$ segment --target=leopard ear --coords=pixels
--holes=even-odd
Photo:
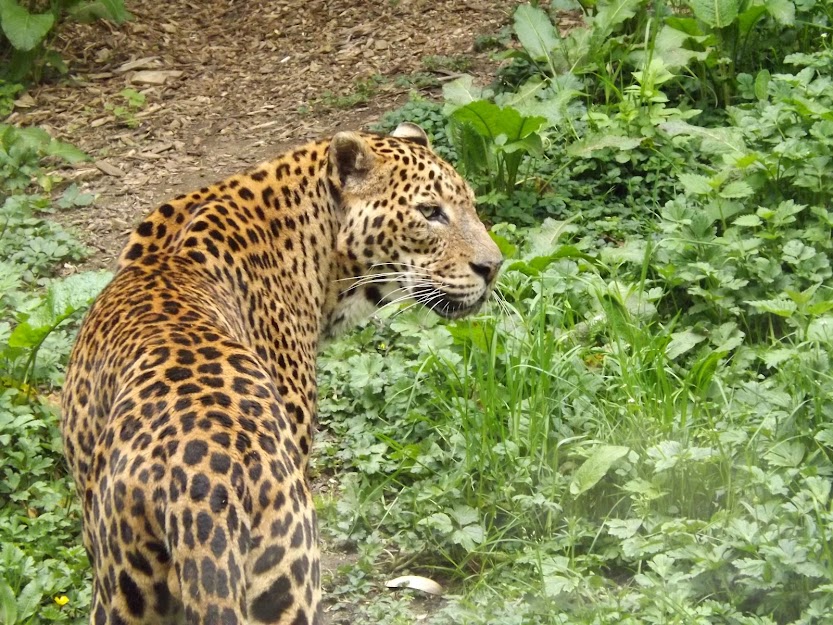
[[[426,147],[430,147],[428,137],[424,130],[419,126],[413,123],[407,122],[402,122],[391,134],[391,136],[411,141]]]
[[[343,185],[349,177],[361,177],[372,169],[376,161],[376,157],[363,137],[353,132],[340,132],[332,137],[329,152],[330,163],[337,172]]]

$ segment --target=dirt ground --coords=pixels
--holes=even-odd
[[[465,58],[468,72],[488,81],[497,67],[486,52],[474,51],[477,36],[494,35],[509,22],[517,0],[264,0],[256,3],[243,0],[127,0],[135,19],[119,27],[104,23],[65,26],[57,44],[70,72],[63,80],[40,85],[19,98],[8,123],[43,126],[53,135],[83,149],[93,158],[70,175],[98,197],[94,205],[56,216],[66,225],[72,226],[95,253],[83,268],[112,267],[126,237],[140,217],[165,198],[214,181],[273,156],[290,145],[342,129],[365,127],[407,100],[409,87],[395,84],[396,78],[429,71],[441,82],[455,78],[455,70],[425,63],[429,56]],[[125,103],[119,93],[128,87],[145,95],[144,105],[121,115],[112,109]],[[350,555],[324,552],[323,573],[338,580],[338,566],[351,561]],[[374,85],[368,101],[350,106],[338,97],[355,93],[364,84]],[[351,622],[350,607],[340,606],[328,617],[331,625]],[[439,87],[421,90],[425,97],[440,97]],[[433,600],[425,600],[427,612]]]
[[[488,76],[496,68],[488,52],[475,52],[473,45],[479,35],[493,35],[510,22],[515,0],[266,0],[256,3],[240,0],[149,0],[126,2],[135,19],[118,27],[105,23],[66,26],[57,44],[71,72],[60,82],[38,86],[21,98],[8,123],[43,126],[53,134],[82,148],[95,159],[74,173],[98,198],[94,206],[59,216],[61,221],[74,227],[95,253],[85,267],[111,267],[129,231],[141,215],[170,196],[209,183],[279,153],[284,147],[341,129],[364,127],[407,100],[409,87],[395,85],[395,78],[427,71],[425,59],[432,56],[463,57],[471,64],[466,72]],[[128,87],[145,95],[145,104],[126,114],[114,114],[113,107],[125,105],[119,93]],[[369,101],[350,107],[338,98],[360,90],[365,83],[373,86]],[[435,68],[433,75],[442,82],[454,78],[454,71]],[[439,95],[439,88],[421,90],[426,97]]]

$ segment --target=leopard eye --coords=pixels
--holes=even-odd
[[[416,207],[426,220],[434,221],[446,224],[448,223],[448,219],[440,206],[433,204],[421,204]]]

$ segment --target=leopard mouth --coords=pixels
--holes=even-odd
[[[485,290],[481,296],[472,302],[452,295],[435,287],[417,287],[412,292],[413,299],[442,317],[448,319],[458,319],[477,312],[489,296],[489,291]]]

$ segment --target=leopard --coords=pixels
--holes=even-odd
[[[81,324],[66,371],[61,426],[65,454],[81,503],[82,539],[93,573],[90,621],[93,625],[138,625],[142,624],[237,625],[248,623],[321,625],[323,618],[318,530],[308,468],[317,411],[316,359],[323,344],[382,307],[407,300],[451,320],[478,312],[493,290],[503,256],[478,216],[473,189],[432,147],[423,129],[405,122],[388,135],[347,129],[287,151],[271,161],[158,205],[133,230],[119,258],[114,277],[94,301]]]

